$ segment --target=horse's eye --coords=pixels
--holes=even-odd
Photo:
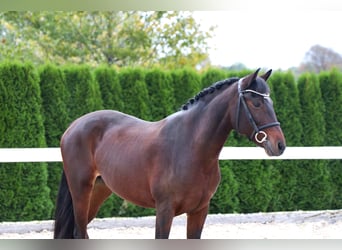
[[[263,104],[264,100],[264,98],[256,94],[252,93],[251,98],[252,103],[254,107],[258,108]]]
[[[254,98],[258,97],[260,96],[255,93],[251,93],[251,97]]]
[[[253,101],[253,105],[257,108],[259,108],[262,104],[263,103],[259,100],[255,100],[257,101]]]

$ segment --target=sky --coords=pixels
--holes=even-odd
[[[214,33],[214,38],[209,40],[210,51],[209,51],[210,59],[213,65],[225,66],[229,66],[236,63],[241,63],[250,68],[268,68],[285,70],[291,67],[297,67],[303,61],[305,54],[312,46],[317,44],[332,49],[336,52],[342,54],[342,35],[341,31],[342,19],[342,11],[326,10],[312,10],[308,11],[302,10],[297,11],[285,10],[274,10],[270,11],[257,9],[256,11],[248,10],[206,11],[195,11],[193,14],[195,18],[201,25],[204,30],[211,26],[217,26]]]

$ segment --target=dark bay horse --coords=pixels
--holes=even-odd
[[[183,213],[187,213],[187,238],[200,238],[202,230],[208,211],[209,203],[217,188],[220,180],[220,174],[218,157],[230,131],[234,129],[240,133],[247,136],[257,145],[263,147],[269,156],[280,156],[285,149],[285,138],[276,117],[269,94],[269,88],[266,82],[271,74],[271,70],[260,76],[257,71],[242,78],[231,78],[218,82],[203,90],[185,104],[181,110],[157,122],[148,122],[119,112],[107,110],[93,112],[85,115],[73,122],[63,135],[61,141],[61,150],[64,168],[56,205],[54,238],[88,238],[87,225],[96,215],[101,204],[113,193],[139,206],[156,209],[155,238],[168,238],[173,218]]]

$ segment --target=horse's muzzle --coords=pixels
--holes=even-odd
[[[273,142],[272,142],[268,140],[264,141],[262,145],[266,152],[268,156],[278,156],[282,155],[286,148],[285,142],[282,140],[277,140]]]

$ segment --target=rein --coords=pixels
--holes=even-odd
[[[238,88],[239,98],[237,107],[236,120],[236,130],[238,131],[239,130],[240,106],[241,102],[243,106],[248,119],[254,130],[250,137],[249,138],[251,141],[254,136],[255,141],[261,144],[262,143],[266,141],[267,141],[267,133],[263,131],[264,129],[269,128],[275,126],[280,126],[280,124],[278,121],[269,123],[258,127],[248,107],[244,97],[244,94],[249,92],[252,93],[256,94],[265,98],[269,97],[271,95],[268,93],[262,93],[249,89],[241,91],[241,83],[242,79],[241,78],[238,82]]]

